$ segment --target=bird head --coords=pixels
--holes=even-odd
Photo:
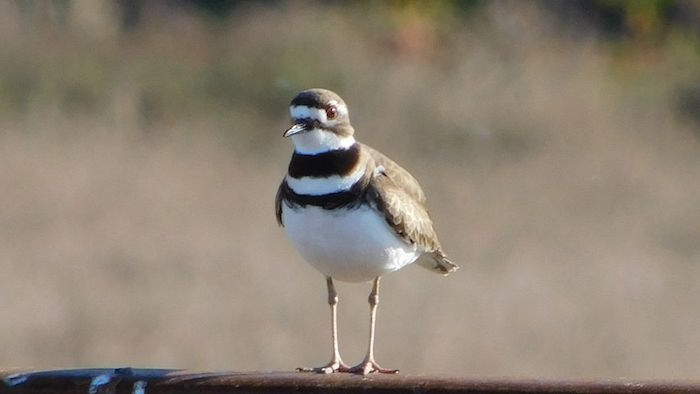
[[[292,137],[296,150],[311,150],[320,151],[346,148],[355,143],[353,136],[354,130],[350,123],[348,109],[342,98],[332,91],[324,89],[309,89],[299,93],[290,103],[290,111],[292,122],[292,126],[284,132],[283,137]]]

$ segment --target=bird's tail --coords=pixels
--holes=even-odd
[[[426,253],[417,260],[417,263],[421,266],[433,272],[438,273],[443,275],[447,275],[459,269],[459,266],[455,264],[451,261],[440,251],[436,251],[431,253]]]

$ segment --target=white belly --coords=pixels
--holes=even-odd
[[[283,222],[288,235],[302,256],[319,271],[325,275],[342,281],[355,282],[368,281],[383,274],[397,270],[415,261],[420,254],[415,245],[411,245],[396,235],[383,218],[369,207],[349,209],[325,210],[321,208],[310,206],[292,209],[283,204]]]

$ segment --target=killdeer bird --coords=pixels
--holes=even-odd
[[[287,173],[278,190],[276,198],[276,215],[278,223],[285,228],[289,237],[304,259],[325,275],[331,312],[333,350],[331,361],[323,367],[299,369],[324,373],[351,372],[365,375],[374,372],[395,374],[399,371],[380,367],[374,357],[375,322],[381,276],[415,262],[431,271],[445,275],[459,268],[449,260],[443,252],[424,204],[426,198],[419,184],[411,174],[377,150],[356,141],[346,105],[338,95],[326,89],[311,89],[300,92],[290,103],[292,126],[282,134],[293,139],[294,151]],[[366,356],[360,364],[351,368],[342,361],[338,347],[337,320],[338,296],[334,286],[334,279],[350,282],[374,281],[369,297],[370,313],[369,345]]]

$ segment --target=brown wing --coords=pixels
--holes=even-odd
[[[275,202],[275,211],[277,222],[279,226],[284,227],[283,221],[282,218],[282,195],[283,189],[282,187],[284,182],[282,182],[279,187],[276,195]]]
[[[418,264],[432,271],[445,275],[457,270],[459,267],[450,261],[443,252],[428,213],[422,202],[412,196],[415,189],[406,188],[383,171],[376,171],[370,183],[367,193],[368,200],[379,212],[383,214],[387,222],[396,232],[400,236],[409,243],[415,244],[425,253],[417,260]],[[421,189],[412,177],[416,188]]]
[[[432,252],[441,248],[428,213],[422,204],[412,196],[409,189],[405,189],[402,184],[395,181],[386,173],[378,171],[372,178],[367,196],[372,205],[385,216],[387,222],[398,234],[408,242],[417,244],[420,248],[427,252]]]
[[[421,203],[425,203],[426,197],[417,180],[406,170],[380,152],[367,145],[362,144],[363,148],[370,155],[377,167],[383,167],[385,174],[393,180],[396,184],[400,185],[406,194]]]

